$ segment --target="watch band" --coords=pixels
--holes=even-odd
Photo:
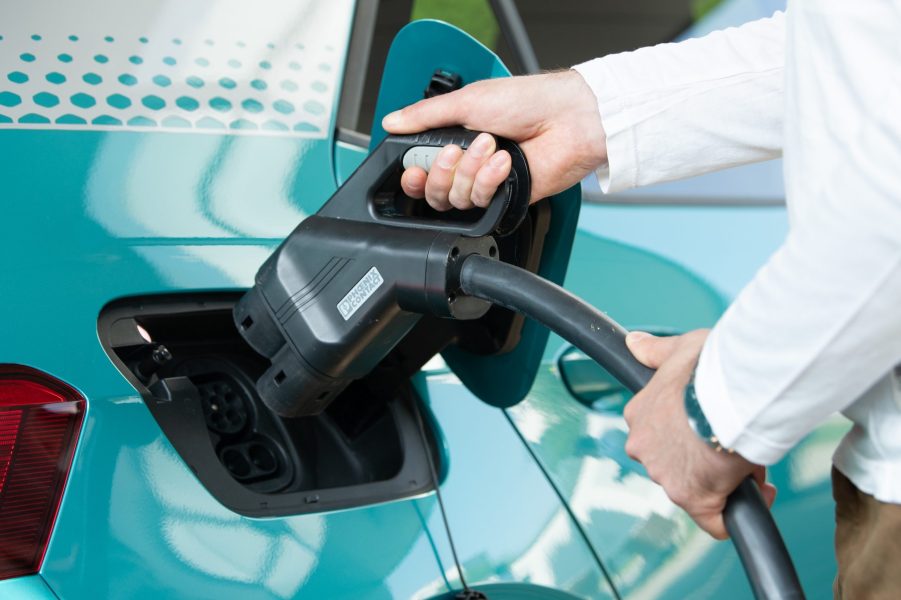
[[[689,425],[694,432],[701,438],[704,443],[718,452],[724,452],[730,454],[734,454],[734,449],[727,448],[720,443],[719,439],[714,433],[707,419],[702,410],[697,397],[694,382],[695,376],[693,372],[685,390],[684,401],[684,405]]]

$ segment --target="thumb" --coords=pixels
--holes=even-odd
[[[777,490],[774,485],[766,481],[766,467],[757,465],[752,472],[752,475],[768,508],[771,508],[775,500]]]
[[[382,119],[382,127],[391,134],[405,134],[414,133],[440,127],[463,124],[465,113],[462,108],[463,89],[419,101],[402,109],[388,114]]]
[[[633,331],[626,335],[626,345],[635,358],[647,367],[656,369],[669,358],[676,348],[678,336],[658,337],[648,333],[639,331]]]
[[[726,529],[724,519],[721,512],[717,513],[710,513],[703,515],[691,515],[699,527],[705,531],[714,538],[718,540],[725,540],[730,537]]]

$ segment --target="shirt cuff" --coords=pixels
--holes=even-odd
[[[791,446],[774,442],[751,430],[747,419],[742,417],[729,393],[727,382],[722,368],[719,350],[717,328],[711,332],[700,355],[694,379],[695,390],[699,404],[703,413],[722,446],[733,450],[752,463],[763,465],[770,465],[778,461],[790,450]]]
[[[638,178],[637,141],[630,123],[622,118],[623,104],[621,91],[614,72],[604,58],[598,58],[571,67],[581,75],[592,90],[597,100],[598,109],[606,136],[606,144],[608,161],[597,169],[596,173],[601,189],[605,193],[617,192],[636,187]]]

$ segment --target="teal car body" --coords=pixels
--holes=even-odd
[[[125,297],[246,290],[260,264],[301,219],[317,210],[366,154],[366,147],[336,140],[334,123],[354,12],[353,2],[178,3],[159,1],[143,3],[6,3],[0,9],[0,190],[2,194],[0,362],[28,365],[75,386],[87,401],[87,411],[49,546],[37,574],[0,581],[3,598],[442,598],[461,586],[434,492],[340,510],[261,518],[247,517],[227,508],[205,487],[173,446],[141,397],[98,341],[98,316],[111,301]],[[430,363],[412,381],[436,429],[444,467],[441,487],[453,538],[466,581],[492,598],[751,597],[732,546],[706,539],[622,451],[626,428],[616,408],[598,408],[575,399],[559,371],[567,345],[552,335],[534,385],[524,401],[504,411],[475,398],[439,359]],[[711,325],[786,228],[781,207],[583,206],[565,286],[629,326],[671,332]],[[828,456],[842,428],[837,424],[816,432],[771,471],[781,493],[775,512],[811,597],[827,597],[832,572]],[[444,24],[420,21],[405,28],[394,48],[398,65],[417,56],[425,40],[447,39],[449,45],[434,66],[471,58],[464,80],[507,74],[497,58],[466,35]],[[732,267],[704,252],[731,226],[744,233],[721,246],[754,258]],[[391,72],[424,88],[421,71]],[[415,101],[411,96],[380,104],[380,110]]]

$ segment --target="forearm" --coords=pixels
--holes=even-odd
[[[607,192],[694,176],[719,169],[778,157],[781,153],[783,113],[784,20],[782,12],[772,17],[676,44],[665,44],[601,58],[574,67],[585,79],[595,93],[606,136],[608,162],[597,171],[602,187]]]

